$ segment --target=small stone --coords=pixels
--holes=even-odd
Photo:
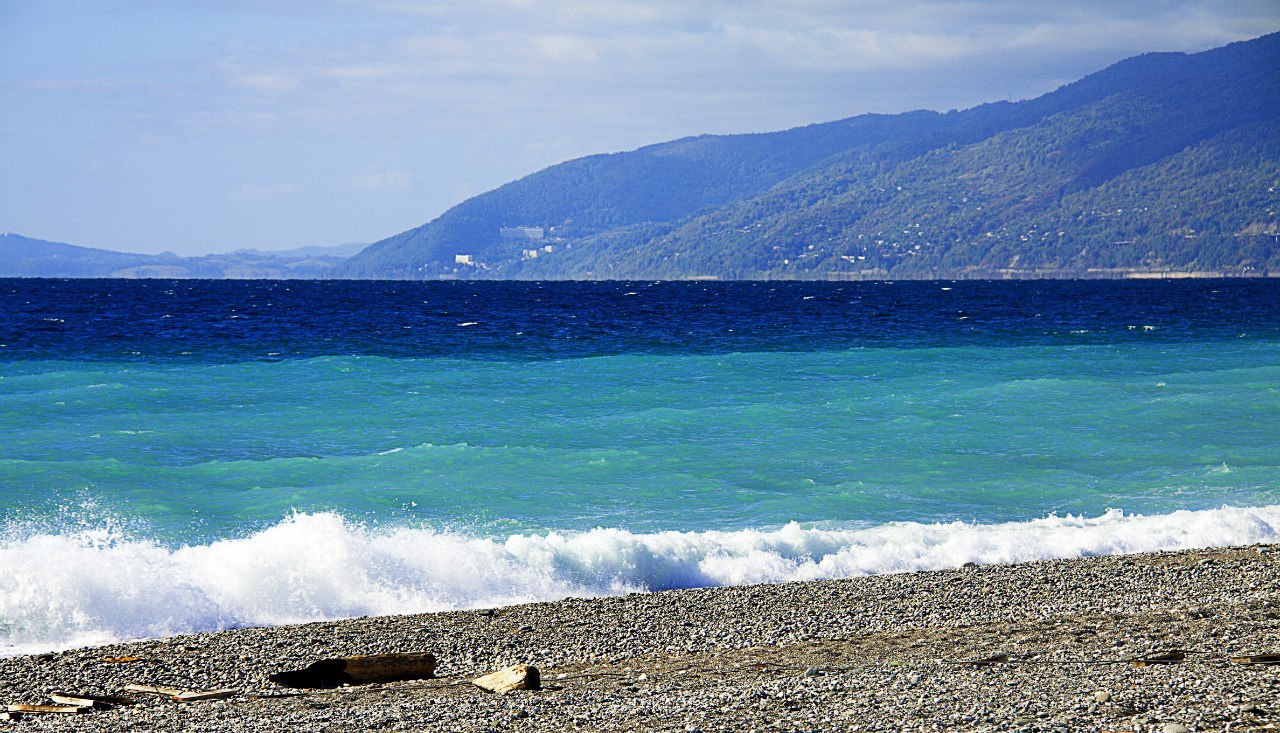
[[[1093,699],[1100,703],[1104,703],[1108,702],[1113,698],[1109,692],[1100,690],[1093,693]]]
[[[1239,713],[1259,713],[1259,706],[1255,703],[1244,703],[1239,705],[1237,709]]]
[[[820,669],[810,667],[806,669],[803,674],[803,676],[808,677],[817,677],[823,675]]]
[[[1190,729],[1181,723],[1175,722],[1169,722],[1164,725],[1162,729],[1163,733],[1190,733]]]

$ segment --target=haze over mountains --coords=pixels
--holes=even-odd
[[[228,253],[185,258],[168,252],[158,255],[126,253],[34,239],[11,233],[0,234],[0,277],[118,278],[309,279],[324,277],[346,257],[362,249],[366,245],[355,243],[326,247],[311,246],[281,251],[238,250]]]
[[[955,278],[1152,276],[1174,274],[1253,275],[1280,274],[1280,130],[1280,37],[1279,33],[1197,54],[1155,53],[1131,58],[1033,100],[991,103],[963,111],[867,115],[773,133],[694,137],[561,163],[467,200],[427,224],[379,241],[346,258],[355,248],[305,248],[291,253],[242,251],[194,258],[116,253],[5,235],[0,238],[0,276],[93,277],[325,277],[395,279]]]
[[[375,243],[337,268],[339,276],[366,278],[559,278],[804,277],[839,278],[1088,276],[1179,272],[1257,274],[1280,269],[1279,189],[1280,33],[1197,54],[1161,53],[1136,56],[1033,100],[989,104],[963,111],[870,115],[767,134],[696,137],[562,163],[467,200],[425,225]]]

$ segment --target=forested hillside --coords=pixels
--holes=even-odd
[[[1280,141],[1275,120],[1280,109],[1280,33],[1198,54],[1149,54],[1128,60],[1034,100],[985,105],[965,111],[870,115],[769,134],[690,138],[618,154],[571,160],[464,202],[422,227],[376,243],[338,268],[340,276],[413,278],[950,277],[1103,276],[1170,273],[1261,274],[1280,270]]]

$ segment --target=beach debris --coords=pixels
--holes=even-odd
[[[173,697],[186,691],[181,689],[154,685],[138,684],[134,684],[128,684],[123,688],[129,692],[133,692],[158,695],[168,697]]]
[[[1276,665],[1280,664],[1280,653],[1268,653],[1266,654],[1231,656],[1230,661],[1234,663],[1251,665],[1255,664],[1260,665]]]
[[[131,705],[136,701],[127,697],[91,695],[77,693],[53,692],[49,696],[52,701],[57,704],[106,709],[116,706]]]
[[[190,702],[225,699],[229,698],[237,694],[238,690],[231,688],[225,688],[221,689],[204,691],[187,691],[172,698],[179,702]]]
[[[472,680],[472,684],[488,691],[501,694],[515,690],[535,690],[540,689],[540,674],[537,668],[530,665],[518,664],[497,671]]]
[[[435,656],[428,652],[418,652],[355,656],[342,658],[322,659],[303,669],[278,673],[270,676],[271,681],[286,687],[297,688],[333,688],[346,684],[364,684],[433,678],[437,662]]]
[[[978,659],[964,660],[960,663],[972,666],[987,666],[996,664],[1007,663],[1010,661],[1010,655],[1006,653],[997,653],[992,655]]]
[[[145,661],[142,657],[134,656],[109,656],[101,658],[104,663],[117,664],[135,663],[138,662]]]
[[[92,708],[87,706],[65,705],[43,705],[11,704],[7,706],[7,712],[11,713],[54,714],[78,714],[90,712]]]
[[[156,695],[180,702],[190,702],[208,700],[224,699],[235,695],[238,691],[231,688],[212,690],[191,690],[153,685],[137,684],[127,684],[124,689],[128,691]]]
[[[1179,650],[1174,650],[1167,652],[1147,657],[1134,658],[1128,661],[1134,666],[1141,667],[1154,665],[1178,663],[1184,661],[1186,656],[1184,651]]]

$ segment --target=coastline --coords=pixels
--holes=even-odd
[[[0,659],[0,703],[46,704],[51,691],[117,695],[129,683],[237,691],[230,699],[182,703],[150,698],[130,706],[78,715],[31,715],[7,725],[16,730],[601,730],[834,730],[1147,731],[1280,730],[1280,666],[1237,664],[1229,656],[1280,653],[1280,545],[1254,546],[1060,560],[771,585],[697,589],[529,604],[498,609],[370,618],[228,631]],[[298,694],[269,682],[267,676],[330,656],[429,651],[439,658],[437,679],[356,686]],[[539,667],[544,689],[492,696],[465,681],[517,662]],[[1182,662],[1138,667],[1125,661],[1177,650],[1187,652]],[[963,662],[1007,653],[1005,663],[974,665]]]

